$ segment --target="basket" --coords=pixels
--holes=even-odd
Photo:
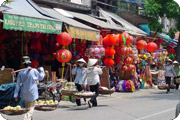
[[[30,110],[28,109],[24,109],[26,108],[19,110],[5,110],[1,109],[0,112],[7,115],[21,115],[26,113]]]
[[[114,90],[99,90],[99,94],[105,95],[108,94],[106,95],[114,93],[116,91]]]
[[[52,111],[57,109],[58,105],[57,104],[55,105],[36,105],[35,109],[41,111]]]
[[[158,85],[158,89],[163,90],[167,89],[168,87],[168,85]]]
[[[74,93],[74,96],[82,98],[90,98],[94,96],[95,95],[75,95]]]
[[[73,96],[75,92],[76,94],[77,90],[63,90],[61,91],[62,95],[69,96]]]
[[[180,84],[180,78],[176,78],[175,81],[176,79],[176,83]]]

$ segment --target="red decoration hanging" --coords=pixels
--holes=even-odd
[[[128,71],[128,68],[125,64],[122,68],[122,69],[124,72]]]
[[[115,45],[119,46],[119,36],[114,34],[113,35],[116,40],[116,41]]]
[[[61,49],[57,51],[56,54],[56,59],[60,62],[64,62],[62,63],[69,62],[71,59],[72,55],[70,51],[66,49]]]
[[[147,44],[147,51],[149,52],[153,52],[157,50],[158,48],[157,44],[153,42],[151,42]]]
[[[175,49],[173,48],[171,48],[170,51],[171,54],[175,54]]]
[[[129,70],[131,71],[136,69],[135,65],[130,64],[128,67]]]
[[[131,36],[129,36],[129,39],[126,39],[126,44],[128,45],[132,44],[133,40],[133,37]]]
[[[125,59],[125,63],[128,64],[132,64],[133,63],[133,59],[130,57],[126,57]]]
[[[72,42],[72,38],[71,35],[66,32],[62,32],[62,33],[57,35],[56,39],[59,44],[62,45],[68,45]]]
[[[163,42],[161,38],[157,38],[156,43],[159,45]]]
[[[103,40],[103,46],[112,46],[116,44],[116,38],[111,34],[107,35]]]
[[[143,40],[139,40],[138,42],[137,40],[136,46],[137,44],[137,49],[140,50],[146,49],[147,47],[147,42]]]
[[[106,58],[104,61],[105,65],[108,67],[112,66],[114,64],[114,60],[111,59],[113,58]]]
[[[123,31],[122,36],[123,34],[127,42],[130,38],[130,35],[128,33],[124,32]]]
[[[107,47],[105,50],[105,55],[109,57],[113,56],[116,52],[115,51],[112,47]]]
[[[126,55],[127,51],[127,47],[126,46],[122,46],[120,50],[120,55]]]
[[[120,34],[118,34],[119,38],[119,45],[123,45],[124,40],[123,42],[123,36]]]
[[[118,64],[123,64],[123,60],[122,59],[121,60],[119,56],[115,56],[114,59],[115,63]]]
[[[133,52],[132,48],[130,47],[125,48],[127,49],[126,52],[127,50],[126,54],[128,55],[131,55]]]

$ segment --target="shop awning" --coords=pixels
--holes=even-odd
[[[97,19],[89,15],[84,14],[75,12],[67,11],[67,12],[76,18],[78,18],[79,19],[87,22],[97,26],[103,28],[109,29],[122,31],[126,29],[123,28],[118,26],[113,26],[108,23]]]
[[[2,11],[4,13],[3,18],[3,28],[9,30],[16,30],[34,32],[40,32],[44,33],[57,34],[61,33],[62,29],[62,22],[59,20],[50,15],[44,11],[38,6],[30,0],[16,0],[7,5],[6,3],[5,7],[9,7],[11,9],[9,9]],[[42,11],[39,11],[40,10]]]
[[[104,13],[110,17],[112,19],[116,21],[121,24],[121,25],[127,29],[126,32],[127,32],[133,35],[140,36],[147,36],[147,33],[143,31],[137,27],[130,23],[125,20],[119,16],[113,13],[102,10],[103,12]]]
[[[75,20],[70,18],[63,15],[57,11],[55,10],[57,9],[47,8],[42,7],[42,9],[46,11],[47,12],[60,20],[64,23],[65,23],[66,28],[69,34],[74,38],[89,40],[94,41],[99,41],[99,39],[100,31],[91,27],[90,27]]]

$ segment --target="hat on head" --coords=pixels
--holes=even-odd
[[[81,62],[86,63],[86,61],[82,58],[76,61],[77,62]]]
[[[23,64],[31,64],[30,57],[28,56],[23,56]]]
[[[174,61],[173,64],[178,64],[180,62]]]
[[[99,59],[89,59],[87,66],[88,67],[90,67],[96,64],[98,60]]]

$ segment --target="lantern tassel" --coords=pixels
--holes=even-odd
[[[62,72],[61,79],[63,79],[64,70],[65,64],[63,61],[62,65],[63,69],[62,67]]]

